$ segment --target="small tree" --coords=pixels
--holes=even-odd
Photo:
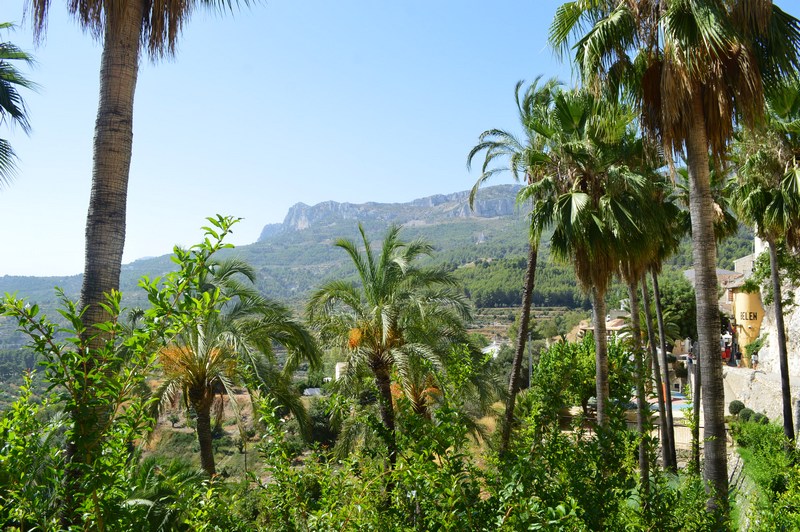
[[[734,416],[738,416],[743,409],[744,411],[745,407],[744,402],[737,400],[733,400],[729,405],[729,412]]]
[[[316,326],[324,342],[331,346],[338,346],[348,354],[348,371],[354,374],[359,371],[371,374],[378,392],[378,400],[382,426],[380,431],[388,452],[388,470],[394,469],[398,455],[392,382],[394,378],[405,396],[414,401],[420,370],[425,365],[435,368],[441,368],[453,342],[459,342],[465,338],[464,322],[470,315],[470,305],[456,289],[456,279],[443,270],[419,267],[419,258],[432,253],[433,249],[428,243],[421,241],[404,242],[399,238],[400,226],[391,227],[384,238],[380,252],[374,249],[363,227],[359,225],[361,243],[340,238],[335,244],[348,254],[359,277],[360,286],[339,280],[327,282],[313,294],[305,309],[310,322]],[[424,405],[417,404],[421,413]]]

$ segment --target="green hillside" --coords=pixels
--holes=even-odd
[[[516,186],[502,185],[481,189],[473,211],[468,208],[466,192],[434,196],[400,204],[355,204],[327,202],[314,206],[299,204],[291,208],[283,223],[266,225],[258,242],[228,251],[253,265],[258,273],[257,286],[265,295],[285,302],[299,311],[312,291],[327,279],[352,278],[351,264],[344,252],[333,245],[337,238],[357,238],[360,221],[373,241],[379,241],[389,224],[402,224],[404,239],[422,238],[434,244],[437,253],[429,260],[454,272],[477,307],[516,307],[520,302],[527,251],[527,226],[525,214],[515,206]],[[549,235],[544,235],[540,253],[533,301],[536,306],[589,309],[588,300],[577,284],[569,266],[552,262],[549,257]],[[78,299],[81,277],[38,277],[2,276],[0,280],[0,293],[15,293],[39,305],[47,316],[57,316],[55,286],[61,287],[68,298]],[[169,256],[137,260],[123,267],[121,284],[126,308],[142,307],[147,303],[136,282],[143,276],[158,277],[174,267]],[[730,270],[733,260],[752,251],[752,232],[742,227],[739,233],[719,246],[719,265]],[[0,358],[9,358],[24,342],[8,321],[0,321]],[[691,264],[691,249],[687,239],[668,265],[682,270]],[[23,355],[16,355],[8,361],[7,367],[25,367]],[[624,294],[622,289],[609,292]]]
[[[259,241],[230,251],[253,265],[259,274],[258,286],[263,293],[299,308],[309,293],[326,279],[350,276],[349,264],[343,252],[333,245],[337,238],[357,238],[359,221],[373,240],[378,240],[390,224],[402,224],[404,239],[424,238],[435,246],[436,254],[431,260],[457,272],[477,306],[507,306],[517,304],[525,263],[527,240],[526,216],[515,205],[516,185],[500,185],[480,190],[473,213],[467,205],[467,192],[435,196],[399,204],[355,204],[327,202],[311,207],[301,204],[292,207],[283,223],[266,226]],[[553,263],[549,260],[548,235],[543,236],[535,304],[547,306],[586,307],[586,299],[580,291],[568,266]],[[53,311],[55,298],[53,287],[60,286],[69,298],[78,298],[81,277],[36,277],[2,276],[0,280],[0,292],[15,293],[41,305],[47,311]],[[145,303],[136,286],[143,274],[154,278],[170,271],[173,265],[168,256],[138,260],[123,266],[121,285],[127,306],[139,306]],[[732,269],[733,260],[752,252],[752,232],[742,227],[737,235],[720,244],[718,262],[721,268]],[[668,264],[680,268],[690,267],[692,260],[688,238]],[[0,346],[3,342],[4,329],[0,329]]]

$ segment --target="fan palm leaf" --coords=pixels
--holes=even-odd
[[[0,42],[0,124],[16,125],[26,133],[30,133],[30,125],[28,117],[28,110],[19,89],[36,89],[36,84],[25,77],[16,65],[21,63],[30,65],[34,62],[31,56],[10,42]],[[14,175],[16,168],[16,156],[9,142],[5,139],[0,138],[0,185],[7,183]],[[0,30],[12,29],[13,25],[9,23],[0,23]]]

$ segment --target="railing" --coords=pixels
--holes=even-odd
[[[692,440],[691,427],[684,424],[674,424],[673,428],[675,440],[675,445],[676,449],[690,449]],[[729,427],[725,426],[726,441],[727,445],[731,445],[733,442]],[[705,440],[704,428],[701,424],[699,428],[700,445],[701,449]],[[659,424],[655,428],[653,435],[661,439],[661,428]]]

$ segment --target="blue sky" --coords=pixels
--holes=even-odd
[[[125,261],[169,253],[174,244],[188,245],[198,240],[205,217],[219,213],[245,217],[233,238],[235,244],[253,243],[266,223],[281,222],[290,206],[300,201],[311,205],[325,200],[402,202],[433,194],[469,189],[478,175],[465,169],[466,156],[481,131],[495,127],[516,129],[513,84],[540,74],[570,79],[570,66],[560,65],[546,45],[547,27],[560,1],[405,0],[400,2],[299,0],[274,0],[224,17],[198,9],[186,27],[174,60],[142,63],[136,95]],[[91,145],[96,111],[100,46],[68,17],[64,1],[54,0],[45,43],[34,47],[30,25],[23,17],[23,0],[6,0],[4,19],[21,24],[15,32],[1,36],[34,53],[38,65],[27,74],[42,87],[37,93],[26,93],[33,129],[29,137],[2,124],[0,134],[11,140],[21,160],[16,180],[0,191],[0,217],[3,229],[0,275],[64,275],[82,272],[84,251],[83,237],[91,174]]]

